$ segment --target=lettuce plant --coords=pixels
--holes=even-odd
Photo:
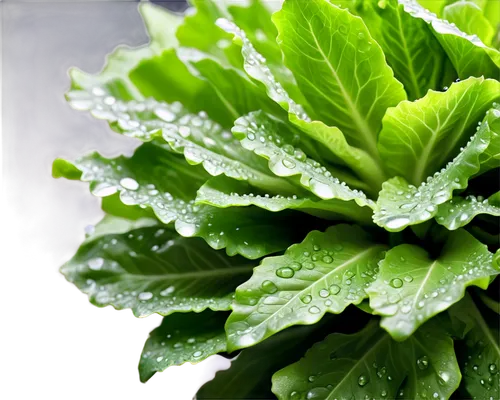
[[[146,342],[138,367],[142,382],[173,365],[198,362],[218,352],[233,359],[232,366],[200,389],[198,398],[248,399],[277,397],[284,400],[327,399],[499,399],[500,368],[498,275],[500,271],[499,232],[500,102],[500,2],[493,0],[331,0],[286,0],[282,2],[193,0],[193,8],[179,16],[146,3],[139,7],[152,40],[141,48],[117,47],[100,73],[93,75],[72,68],[69,105],[108,122],[112,130],[135,139],[139,146],[131,157],[107,158],[95,152],[73,161],[56,159],[52,175],[87,182],[106,213],[61,272],[97,305],[132,310],[137,318],[157,313],[165,317]]]

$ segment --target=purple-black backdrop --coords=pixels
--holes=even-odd
[[[120,44],[139,45],[147,42],[146,32],[137,10],[138,1],[27,1],[18,0],[0,2],[2,131],[4,155],[2,159],[6,178],[4,196],[7,200],[2,239],[3,250],[2,281],[5,292],[12,295],[9,304],[4,304],[2,317],[23,316],[9,321],[17,334],[12,344],[21,363],[19,367],[10,367],[13,378],[42,377],[44,387],[72,387],[74,391],[80,388],[135,384],[136,330],[134,321],[112,321],[109,313],[89,313],[86,305],[59,281],[55,279],[56,264],[75,250],[81,238],[83,226],[99,217],[98,204],[89,193],[86,185],[52,180],[50,176],[50,163],[55,156],[73,157],[91,149],[97,149],[107,154],[130,150],[133,143],[112,133],[103,122],[96,121],[88,114],[71,110],[64,100],[63,93],[69,86],[67,71],[70,66],[76,66],[88,72],[97,72],[102,68],[105,56]],[[173,10],[182,11],[187,7],[184,0],[154,1]],[[7,273],[15,274],[10,281]]]

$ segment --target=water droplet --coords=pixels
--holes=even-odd
[[[332,295],[337,295],[341,290],[340,286],[336,285],[337,284],[332,284],[329,289],[329,290]]]
[[[278,287],[271,281],[269,280],[265,280],[264,282],[263,280],[261,287],[264,292],[271,294],[275,293],[278,291]]]
[[[320,313],[320,309],[318,307],[314,306],[313,306],[309,308],[309,312],[312,314],[316,314]]]
[[[292,268],[288,267],[282,267],[276,271],[276,275],[282,278],[286,278],[286,279],[290,278],[294,276],[294,271]]]
[[[316,380],[316,376],[312,375],[308,377],[308,381],[310,382],[314,382]]]
[[[403,305],[401,308],[401,312],[405,314],[408,314],[411,310],[411,306],[409,305]]]
[[[156,360],[157,362],[161,362],[163,359],[163,357],[161,356],[157,357]]]
[[[154,109],[154,111],[155,115],[159,118],[167,122],[171,122],[175,120],[176,117],[175,114],[168,109],[164,107],[158,107]]]
[[[282,163],[286,168],[291,169],[295,168],[296,165],[294,161],[288,159],[284,159],[283,158]]]
[[[321,289],[319,292],[320,297],[325,298],[329,296],[330,295],[329,291],[325,289]]]
[[[491,374],[496,374],[496,373],[498,369],[496,365],[497,364],[490,364],[489,366],[489,370]]]
[[[344,35],[347,34],[348,30],[347,26],[343,25],[340,25],[338,29],[340,33]]]
[[[388,218],[385,224],[386,224],[387,228],[396,230],[397,229],[403,228],[405,226],[410,222],[409,218],[405,217],[391,217],[393,218]]]
[[[404,277],[404,281],[408,283],[412,282],[413,281],[413,277],[409,275],[408,275]]]
[[[120,185],[124,188],[126,189],[135,191],[136,190],[139,188],[139,185],[137,181],[131,178],[127,177],[120,180]]]
[[[117,188],[114,184],[110,184],[105,182],[97,184],[92,191],[93,194],[98,197],[106,197],[111,195],[117,192]]]
[[[195,351],[197,352],[193,353],[193,357],[197,358],[201,356],[202,354],[202,352],[200,351]]]
[[[358,385],[362,387],[366,385],[369,381],[368,377],[364,375],[360,375],[358,379]]]
[[[160,295],[163,296],[167,296],[174,292],[175,288],[174,286],[171,286],[167,288],[160,292]]]
[[[142,301],[146,301],[151,299],[153,298],[153,294],[150,292],[143,292],[138,295],[138,299]]]
[[[309,270],[311,270],[315,268],[315,264],[312,262],[308,262],[310,261],[303,263],[304,268],[305,268]]]
[[[333,258],[330,256],[327,255],[323,257],[322,260],[323,262],[328,264],[333,262]]]
[[[303,303],[308,304],[312,301],[312,297],[310,295],[306,295],[302,297],[301,300]]]
[[[390,281],[390,285],[395,288],[401,288],[403,286],[403,282],[402,280],[398,278],[395,278]]]
[[[324,387],[317,387],[308,391],[306,397],[307,400],[319,400],[327,398],[331,391]]]
[[[295,271],[299,271],[302,267],[303,266],[299,263],[297,262],[293,262],[288,266]]]
[[[429,365],[429,361],[427,356],[423,356],[418,359],[417,360],[417,365],[420,370],[425,370],[427,369]]]
[[[180,126],[178,130],[180,135],[185,138],[189,137],[191,132],[190,128],[186,126]]]

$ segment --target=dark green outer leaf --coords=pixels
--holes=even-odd
[[[208,308],[215,310],[229,310],[235,288],[249,277],[255,264],[241,257],[228,257],[224,254],[210,248],[203,240],[196,238],[183,238],[175,232],[153,220],[140,220],[132,222],[113,217],[104,227],[98,226],[95,235],[87,239],[73,258],[60,269],[68,280],[89,296],[90,302],[99,307],[110,305],[117,309],[130,308],[138,318],[155,313],[166,315],[176,312],[201,311]]]
[[[227,313],[205,311],[200,314],[191,313],[185,314],[175,314],[164,318],[160,326],[151,332],[149,337],[144,346],[139,364],[139,370],[141,382],[147,382],[156,372],[160,372],[174,365],[181,365],[187,362],[197,363],[212,355],[226,351],[226,345],[224,323]]]
[[[81,180],[90,182],[90,188],[93,194],[100,197],[105,197],[119,192],[121,201],[127,205],[138,205],[142,207],[150,207],[161,221],[166,224],[174,222],[176,230],[183,236],[188,237],[199,236],[204,238],[210,246],[216,249],[226,248],[228,255],[240,254],[252,259],[282,250],[302,236],[297,231],[306,230],[307,226],[301,222],[300,229],[292,231],[287,228],[286,222],[291,215],[288,213],[272,214],[264,210],[252,207],[244,208],[233,208],[225,210],[203,205],[198,207],[194,203],[196,191],[209,177],[201,168],[188,165],[181,156],[169,152],[153,143],[146,143],[139,147],[131,158],[121,157],[114,159],[107,159],[95,153],[77,160],[74,165],[74,170],[80,170],[82,175]],[[62,162],[66,167],[68,163],[56,160],[54,164],[55,174],[62,174],[57,168]]]
[[[311,348],[301,360],[276,373],[273,377],[273,392],[282,400],[307,398],[321,400],[362,398],[372,399],[394,399],[402,390],[404,399],[448,399],[458,386],[460,381],[460,374],[454,353],[453,342],[441,328],[435,324],[424,327],[407,341],[401,344],[394,341],[378,327],[376,322],[372,321],[368,326],[358,333],[349,335],[333,334]]]

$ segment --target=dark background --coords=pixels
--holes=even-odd
[[[120,44],[139,45],[149,41],[137,8],[138,1],[17,1],[0,1],[1,52],[2,150],[2,165],[6,178],[2,199],[6,200],[7,217],[4,221],[2,240],[3,254],[2,270],[15,274],[11,281],[2,276],[6,294],[16,293],[8,305],[4,304],[2,318],[10,317],[5,312],[26,316],[12,323],[19,336],[12,346],[26,353],[30,361],[22,360],[19,375],[34,374],[42,377],[44,386],[81,388],[136,384],[136,325],[134,320],[112,320],[110,312],[89,312],[89,306],[60,280],[56,280],[56,266],[77,248],[84,226],[99,218],[99,207],[85,184],[51,180],[50,165],[53,158],[59,156],[72,158],[91,149],[97,149],[107,154],[130,150],[133,143],[112,133],[104,122],[95,120],[87,113],[73,111],[65,102],[62,94],[69,86],[67,71],[70,66],[76,66],[87,72],[95,73],[101,69],[106,55]],[[152,1],[176,11],[183,11],[186,7],[185,0]]]

